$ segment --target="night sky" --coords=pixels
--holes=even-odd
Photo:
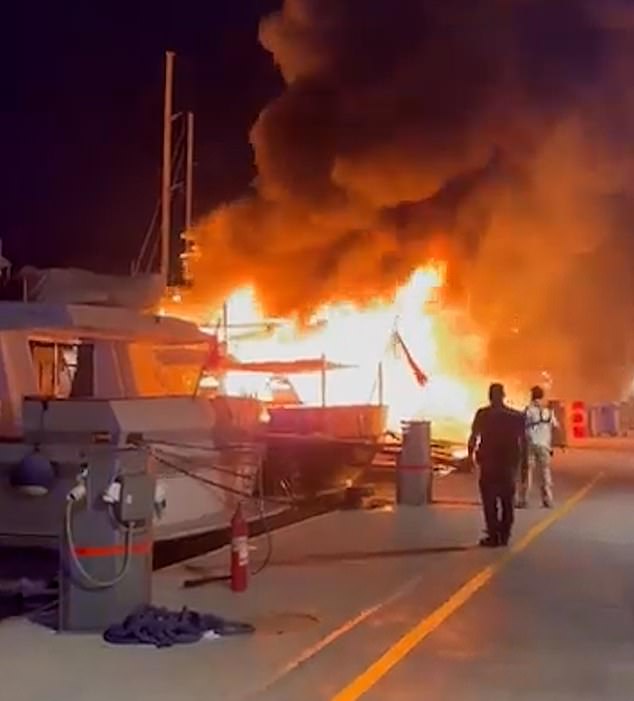
[[[13,3],[3,16],[4,90],[2,121],[3,155],[1,236],[5,254],[16,265],[60,266],[79,265],[106,272],[126,272],[137,253],[159,196],[160,180],[164,50],[177,52],[175,110],[193,109],[197,120],[195,208],[199,214],[242,192],[255,175],[248,131],[261,108],[282,89],[282,82],[271,59],[257,41],[258,20],[280,4],[274,0],[213,0],[193,6],[130,3],[129,7],[117,9],[113,3],[84,3],[76,7],[55,3]]]

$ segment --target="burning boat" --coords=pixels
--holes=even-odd
[[[239,362],[229,357],[219,361],[214,371],[221,376],[233,372],[263,375],[267,392],[261,398],[263,402],[263,423],[261,435],[264,446],[263,469],[263,487],[267,496],[285,496],[295,502],[312,499],[328,493],[342,490],[354,483],[365,473],[380,450],[386,425],[387,407],[381,403],[373,404],[327,406],[327,379],[337,382],[337,372],[351,368],[346,365],[330,362],[323,358],[286,361]],[[299,376],[310,377],[315,383],[318,377],[321,390],[321,402],[317,407],[303,403],[290,378]]]
[[[171,143],[173,114],[171,88],[173,54],[166,54],[166,74],[160,252],[162,271],[170,282],[162,304],[171,314],[194,321],[211,336],[209,360],[205,374],[200,377],[199,390],[211,397],[246,397],[261,400],[266,420],[258,429],[266,449],[264,466],[265,490],[293,495],[311,495],[353,482],[374,459],[386,430],[399,430],[401,419],[430,418],[444,435],[446,425],[459,437],[475,408],[475,392],[481,392],[459,352],[472,340],[458,331],[448,331],[440,317],[432,313],[445,281],[446,263],[437,259],[413,271],[389,297],[369,300],[361,275],[358,296],[353,281],[345,286],[345,303],[338,292],[323,286],[324,305],[316,309],[312,298],[312,318],[298,317],[302,310],[284,305],[287,318],[267,318],[260,303],[262,290],[250,286],[226,289],[231,279],[243,284],[259,277],[245,267],[238,277],[217,274],[220,267],[230,268],[234,246],[223,252],[217,246],[225,239],[201,234],[207,225],[202,221],[193,226],[192,199],[193,159],[193,115],[179,121],[183,130],[180,157],[175,159]],[[183,228],[176,231],[172,221],[172,161],[186,165],[180,175],[185,185]],[[270,231],[255,219],[252,230],[258,240],[276,239],[281,220]],[[142,269],[143,252],[156,250],[149,232],[134,269]],[[281,291],[286,283],[284,274],[273,277],[266,284]],[[213,309],[224,298],[221,310]],[[465,355],[474,357],[472,346]],[[354,304],[357,297],[365,304]],[[299,296],[295,306],[302,306]]]
[[[427,418],[434,420],[435,438],[465,443],[467,426],[477,400],[473,386],[443,371],[434,319],[425,305],[434,286],[441,283],[435,271],[422,270],[398,293],[396,302],[365,311],[342,307],[327,310],[303,328],[279,320],[272,322],[261,317],[253,291],[239,291],[232,297],[234,324],[225,323],[226,344],[217,341],[219,328],[208,329],[213,340],[212,360],[201,383],[213,392],[256,397],[263,402],[264,484],[268,494],[284,494],[298,500],[348,486],[363,478],[379,453],[383,451],[387,432],[399,432],[402,419]],[[250,333],[232,336],[229,329],[250,326]],[[415,342],[406,344],[400,325]],[[442,448],[444,462],[449,444],[446,440]]]
[[[266,451],[263,471],[266,487],[272,492],[288,493],[294,497],[310,498],[332,490],[342,490],[354,484],[365,475],[381,449],[387,410],[386,406],[368,405],[319,407],[302,406],[269,408],[269,423],[266,435]]]

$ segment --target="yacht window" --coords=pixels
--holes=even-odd
[[[38,387],[38,393],[42,396],[60,398],[67,398],[73,396],[92,396],[92,379],[87,383],[87,376],[92,378],[92,346],[85,344],[68,344],[52,342],[31,341],[30,345]],[[81,389],[77,387],[78,383],[82,385]]]

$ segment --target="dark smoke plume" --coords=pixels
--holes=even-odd
[[[197,225],[203,255],[195,270],[197,293],[217,298],[238,283],[254,282],[269,313],[302,314],[329,300],[365,300],[390,293],[419,265],[437,256],[449,260],[452,287],[469,298],[472,314],[491,339],[490,358],[496,372],[547,368],[559,375],[589,381],[609,367],[620,383],[628,359],[623,354],[632,321],[633,274],[624,262],[634,253],[632,207],[634,123],[634,16],[631,2],[567,0],[285,0],[280,11],[262,20],[260,38],[284,76],[287,89],[262,111],[250,134],[259,176],[242,200],[222,206]]]

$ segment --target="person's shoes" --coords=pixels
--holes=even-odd
[[[509,543],[510,537],[508,536],[500,536],[498,545],[502,547],[507,547]]]
[[[552,509],[553,507],[553,500],[548,498],[545,498],[542,503],[544,508],[548,509]]]
[[[499,539],[488,536],[480,539],[479,544],[481,547],[493,548],[498,547],[499,543]]]
[[[528,502],[525,500],[518,500],[516,503],[515,508],[518,509],[527,509],[528,507]]]

